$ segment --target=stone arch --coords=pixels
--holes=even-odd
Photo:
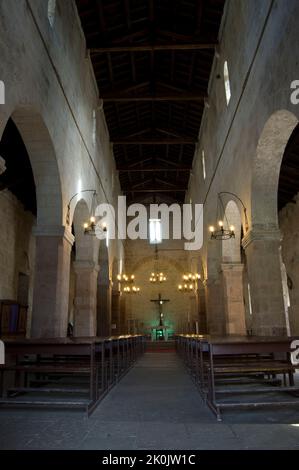
[[[240,211],[238,206],[236,202],[231,199],[226,205],[225,209],[224,218],[224,228],[229,229],[232,225],[234,228],[235,237],[227,240],[222,240],[222,263],[241,263],[241,242],[242,224]]]
[[[181,282],[181,277],[186,268],[185,264],[181,263],[180,260],[175,260],[159,252],[158,267],[155,263],[156,259],[154,255],[145,256],[136,263],[130,266],[129,274],[134,273],[136,280],[136,285],[141,287],[139,294],[125,294],[126,300],[127,319],[131,322],[129,332],[142,333],[149,335],[151,334],[151,327],[159,325],[159,318],[157,304],[151,302],[151,299],[157,299],[159,294],[164,298],[171,299],[163,306],[164,320],[165,324],[168,328],[168,333],[187,331],[187,325],[189,309],[189,295],[178,292],[178,286]],[[167,281],[160,284],[152,283],[149,280],[151,272],[157,269],[163,271],[167,277]]]
[[[84,235],[84,224],[89,218],[89,210],[87,202],[83,199],[80,199],[75,206],[73,216],[73,229],[75,240],[73,247],[70,266],[70,285],[69,308],[69,316],[70,322],[73,326],[74,336],[95,336],[96,332],[96,298],[97,286],[98,264],[94,257],[96,241],[94,237],[89,235]]]
[[[238,334],[242,335],[246,334],[245,308],[244,305],[243,278],[243,265],[241,261],[241,249],[242,223],[240,211],[237,203],[233,200],[229,200],[225,207],[224,216],[224,229],[229,229],[232,225],[234,228],[235,237],[222,241],[222,266],[223,296],[226,325],[225,329],[227,334]]]
[[[63,224],[63,210],[61,181],[53,142],[43,117],[34,105],[17,106],[12,113],[7,114],[5,122],[1,122],[1,137],[10,117],[16,127],[26,148],[32,171],[35,185],[37,209],[37,226],[35,232],[35,257],[34,280],[32,299],[32,316],[27,323],[31,325],[30,335],[34,337],[42,337],[49,336],[53,337],[64,336],[67,330],[68,301],[69,275],[69,264],[70,246],[72,242],[72,234],[66,233]]]
[[[26,147],[31,164],[36,187],[37,203],[37,225],[61,225],[63,220],[62,195],[60,176],[55,151],[52,140],[47,127],[41,114],[32,106],[18,106],[10,117],[13,120],[19,131]]]
[[[259,139],[253,166],[251,200],[251,217],[253,226],[261,226],[267,229],[276,229],[278,226],[277,203],[277,197],[280,169],[283,156],[287,143],[295,127],[298,123],[298,118],[292,113],[286,110],[279,110],[272,114],[265,124]]]

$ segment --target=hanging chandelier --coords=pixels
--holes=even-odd
[[[227,240],[235,238],[235,226],[230,224],[226,215],[224,205],[221,196],[224,195],[228,195],[232,196],[240,202],[242,206],[244,215],[245,231],[247,232],[249,227],[246,208],[242,200],[235,194],[227,191],[222,192],[218,193],[217,208],[217,214],[216,221],[218,218],[218,225],[216,229],[214,225],[211,225],[209,228],[211,239],[218,240]]]
[[[217,231],[214,226],[210,226],[209,229],[211,235],[211,239],[222,240],[227,240],[233,238],[235,238],[235,228],[232,224],[229,228],[224,228],[224,222],[220,219],[218,223],[219,228]]]
[[[135,279],[135,275],[133,274],[129,275],[125,274],[118,274],[117,277],[118,282],[122,285],[122,287],[121,291],[126,294],[135,293],[139,293],[141,288],[135,285],[134,286]]]
[[[149,278],[149,281],[154,284],[162,283],[166,281],[167,281],[167,277],[163,272],[159,271],[158,260],[158,247],[156,244],[155,249],[155,253],[154,270],[151,274]]]
[[[150,277],[149,280],[152,283],[161,283],[166,281],[167,279],[163,272],[158,273],[152,272]]]
[[[195,274],[189,273],[185,273],[182,277],[183,283],[179,284],[178,287],[179,292],[183,293],[190,292],[197,290],[197,281],[201,278],[200,274],[196,273]]]

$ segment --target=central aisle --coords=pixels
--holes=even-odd
[[[190,449],[215,448],[216,441],[221,448],[238,448],[240,443],[228,425],[218,424],[212,414],[203,403],[197,390],[179,358],[175,352],[147,352],[101,403],[91,418],[103,423],[103,430],[105,429],[107,448],[140,449]],[[94,445],[98,448],[104,448],[103,435],[94,436],[93,442],[88,445]]]
[[[154,422],[162,421],[164,423],[193,423],[203,422],[215,423],[215,419],[204,405],[196,388],[186,371],[181,361],[175,352],[147,352],[133,368],[110,393],[107,397],[99,406],[95,413],[99,419],[98,413],[103,420]]]

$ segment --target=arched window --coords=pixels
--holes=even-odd
[[[93,110],[93,118],[92,135],[92,140],[94,147],[96,144],[96,135],[97,121],[96,110]]]
[[[231,98],[231,92],[229,76],[228,65],[226,60],[224,63],[224,78],[225,92],[227,105],[228,105]]]
[[[203,178],[205,181],[206,177],[206,172],[205,157],[205,153],[203,149],[202,152],[202,166]]]
[[[5,103],[5,86],[3,81],[0,81],[0,105],[4,105]]]
[[[55,19],[56,4],[56,0],[48,0],[48,19],[51,26],[52,27],[53,27]]]

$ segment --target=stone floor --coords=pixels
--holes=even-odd
[[[279,411],[270,410],[227,412],[222,423],[218,423],[213,415],[202,402],[197,390],[178,357],[172,352],[146,353],[133,368],[101,403],[97,409],[89,419],[81,412],[75,411],[15,410],[0,410],[0,449],[145,449],[179,449],[299,449],[299,409]]]

